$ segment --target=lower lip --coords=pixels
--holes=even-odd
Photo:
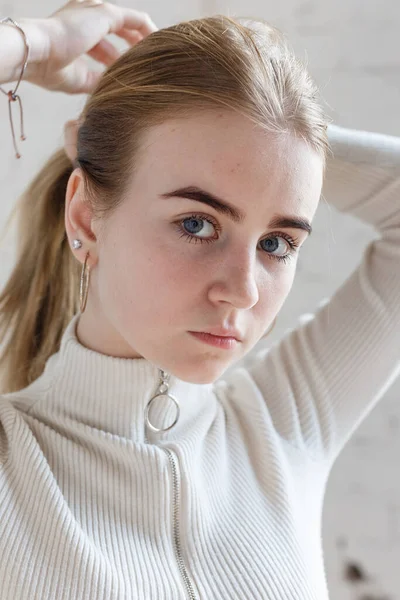
[[[188,332],[193,336],[202,341],[210,345],[218,347],[225,349],[234,349],[239,342],[236,338],[230,337],[223,337],[201,332]]]

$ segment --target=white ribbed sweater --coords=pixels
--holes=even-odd
[[[159,384],[159,369],[144,359],[121,359],[94,352],[81,345],[74,334],[79,315],[74,316],[64,334],[60,350],[48,360],[44,373],[26,389],[0,397],[0,600],[220,600],[324,600],[328,597],[321,542],[321,513],[326,481],[333,462],[349,437],[400,372],[400,138],[333,127],[328,130],[335,157],[329,159],[323,194],[329,203],[375,226],[380,236],[368,246],[358,267],[329,301],[320,305],[311,319],[292,330],[271,348],[255,351],[248,367],[238,367],[212,385],[195,385],[171,377],[170,391],[180,401],[181,415],[175,427],[162,435],[145,429],[144,408]],[[151,413],[151,420],[164,428],[175,418],[175,406],[164,397]]]

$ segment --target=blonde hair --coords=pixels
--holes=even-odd
[[[105,71],[95,90],[88,98],[80,118],[76,160],[72,165],[64,149],[57,150],[45,164],[21,197],[17,205],[19,220],[17,256],[16,264],[0,296],[0,340],[9,335],[0,362],[4,378],[1,392],[9,392],[24,388],[42,373],[47,359],[59,349],[61,337],[69,321],[79,310],[79,282],[81,265],[70,249],[65,230],[65,196],[68,180],[75,166],[83,170],[85,196],[96,217],[107,216],[122,202],[128,178],[133,175],[142,135],[151,127],[170,117],[187,115],[196,111],[225,108],[236,111],[273,133],[298,135],[322,156],[324,170],[328,151],[327,120],[319,101],[317,88],[303,64],[294,55],[280,31],[264,21],[217,15],[181,23],[155,32],[127,51]]]

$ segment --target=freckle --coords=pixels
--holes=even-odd
[[[242,163],[238,162],[235,167],[234,166],[231,170],[231,173],[235,172],[237,168],[238,169],[241,165],[241,164]]]

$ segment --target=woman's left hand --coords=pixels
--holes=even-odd
[[[91,70],[89,63],[82,55],[86,54],[109,67],[122,53],[104,37],[111,33],[120,37],[133,46],[145,37],[158,29],[146,13],[97,0],[72,0],[41,22],[45,24],[44,32],[48,37],[48,51],[45,60],[34,65],[27,72],[26,80],[41,87],[54,91],[59,91],[71,94],[90,93],[104,72]]]

